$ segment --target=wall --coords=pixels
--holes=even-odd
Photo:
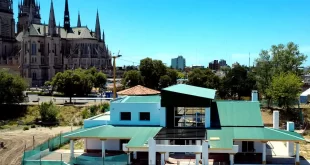
[[[166,120],[160,118],[160,103],[111,103],[110,110],[110,124],[115,125],[155,125],[159,126],[160,124],[160,120]],[[120,118],[120,112],[131,112],[131,120],[129,121],[121,121]],[[139,120],[139,116],[140,112],[150,112],[150,121],[141,121]]]
[[[93,139],[90,138],[86,139],[86,149],[93,150],[100,150],[102,149],[102,145],[101,140],[97,139]],[[119,150],[120,148],[120,141],[118,140],[106,140],[105,142],[105,146],[106,150]]]

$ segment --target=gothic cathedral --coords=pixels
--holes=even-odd
[[[79,12],[76,26],[70,26],[70,19],[68,0],[64,0],[65,5],[63,26],[56,24],[53,1],[51,0],[50,6],[49,21],[47,24],[41,22],[40,5],[36,0],[22,0],[18,6],[18,21],[16,26],[17,32],[15,34],[15,22],[13,12],[13,0],[0,0],[0,65],[13,65],[18,66],[21,76],[27,79],[31,86],[39,86],[43,85],[45,81],[50,80],[57,72],[61,72],[67,69],[72,69],[79,68],[86,69],[92,67],[105,71],[111,68],[111,52],[109,51],[105,42],[105,36],[103,30],[101,33],[99,14],[97,10],[95,30],[94,32],[81,24],[80,16]]]

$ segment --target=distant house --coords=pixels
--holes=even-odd
[[[150,95],[156,95],[160,94],[160,91],[154,90],[140,85],[136,85],[138,86],[135,86],[131,88],[130,88],[117,92],[118,95],[123,96],[130,96],[137,95],[141,96]]]
[[[110,153],[117,151],[122,151],[127,153],[128,158],[127,163],[133,161],[151,165],[159,164],[164,165],[169,158],[176,153],[182,157],[193,155],[191,159],[195,160],[197,165],[201,162],[204,165],[209,165],[209,159],[217,160],[231,165],[235,164],[261,164],[272,163],[271,159],[273,150],[267,143],[276,141],[277,142],[287,142],[288,158],[293,159],[299,165],[299,143],[304,141],[303,137],[294,131],[293,123],[288,123],[288,130],[283,130],[278,128],[279,114],[274,115],[274,128],[269,128],[264,126],[260,109],[260,104],[257,99],[257,91],[252,92],[252,101],[219,101],[215,100],[215,90],[182,84],[179,84],[162,89],[161,95],[145,96],[128,96],[119,98],[111,101],[109,114],[104,114],[84,121],[84,127],[81,131],[65,136],[70,139],[71,157],[75,157],[74,152],[74,140],[85,139],[85,153],[100,153],[103,159],[108,160],[112,159]],[[296,151],[294,154],[294,143],[296,146]]]

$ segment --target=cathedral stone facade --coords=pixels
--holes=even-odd
[[[106,70],[111,68],[111,54],[105,43],[105,39],[104,32],[101,33],[99,13],[94,21],[96,24],[94,32],[81,24],[80,16],[78,16],[77,24],[74,28],[70,24],[70,20],[68,0],[65,0],[65,9],[63,26],[57,25],[54,10],[53,1],[51,1],[48,25],[41,22],[40,9],[40,5],[33,0],[25,0],[19,4],[19,8],[17,28],[17,34],[15,34],[15,22],[13,18],[12,5],[12,0],[0,0],[0,3],[7,2],[8,10],[0,9],[0,18],[2,18],[2,13],[10,15],[10,25],[11,29],[2,30],[3,27],[8,27],[1,24],[1,33],[3,30],[5,35],[12,34],[7,37],[12,45],[7,46],[7,54],[3,54],[2,50],[2,61],[7,64],[17,64],[20,70],[20,74],[25,78],[29,80],[32,86],[39,86],[43,85],[45,81],[50,80],[57,72],[61,72],[67,69],[83,68],[86,69],[91,67],[95,67],[100,70]],[[2,34],[0,38],[5,39]],[[12,33],[7,33],[8,31]]]

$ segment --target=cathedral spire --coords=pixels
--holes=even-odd
[[[64,28],[68,33],[71,29],[70,24],[70,17],[69,13],[68,0],[65,0],[65,4],[64,19]]]
[[[98,9],[97,11],[96,22],[95,31],[95,35],[97,39],[97,40],[101,41],[101,31],[100,27],[99,14]]]
[[[48,32],[50,36],[55,36],[56,34],[56,22],[55,17],[53,4],[53,0],[51,0],[50,14],[49,17]]]
[[[80,12],[78,12],[78,16],[77,27],[81,27]]]

